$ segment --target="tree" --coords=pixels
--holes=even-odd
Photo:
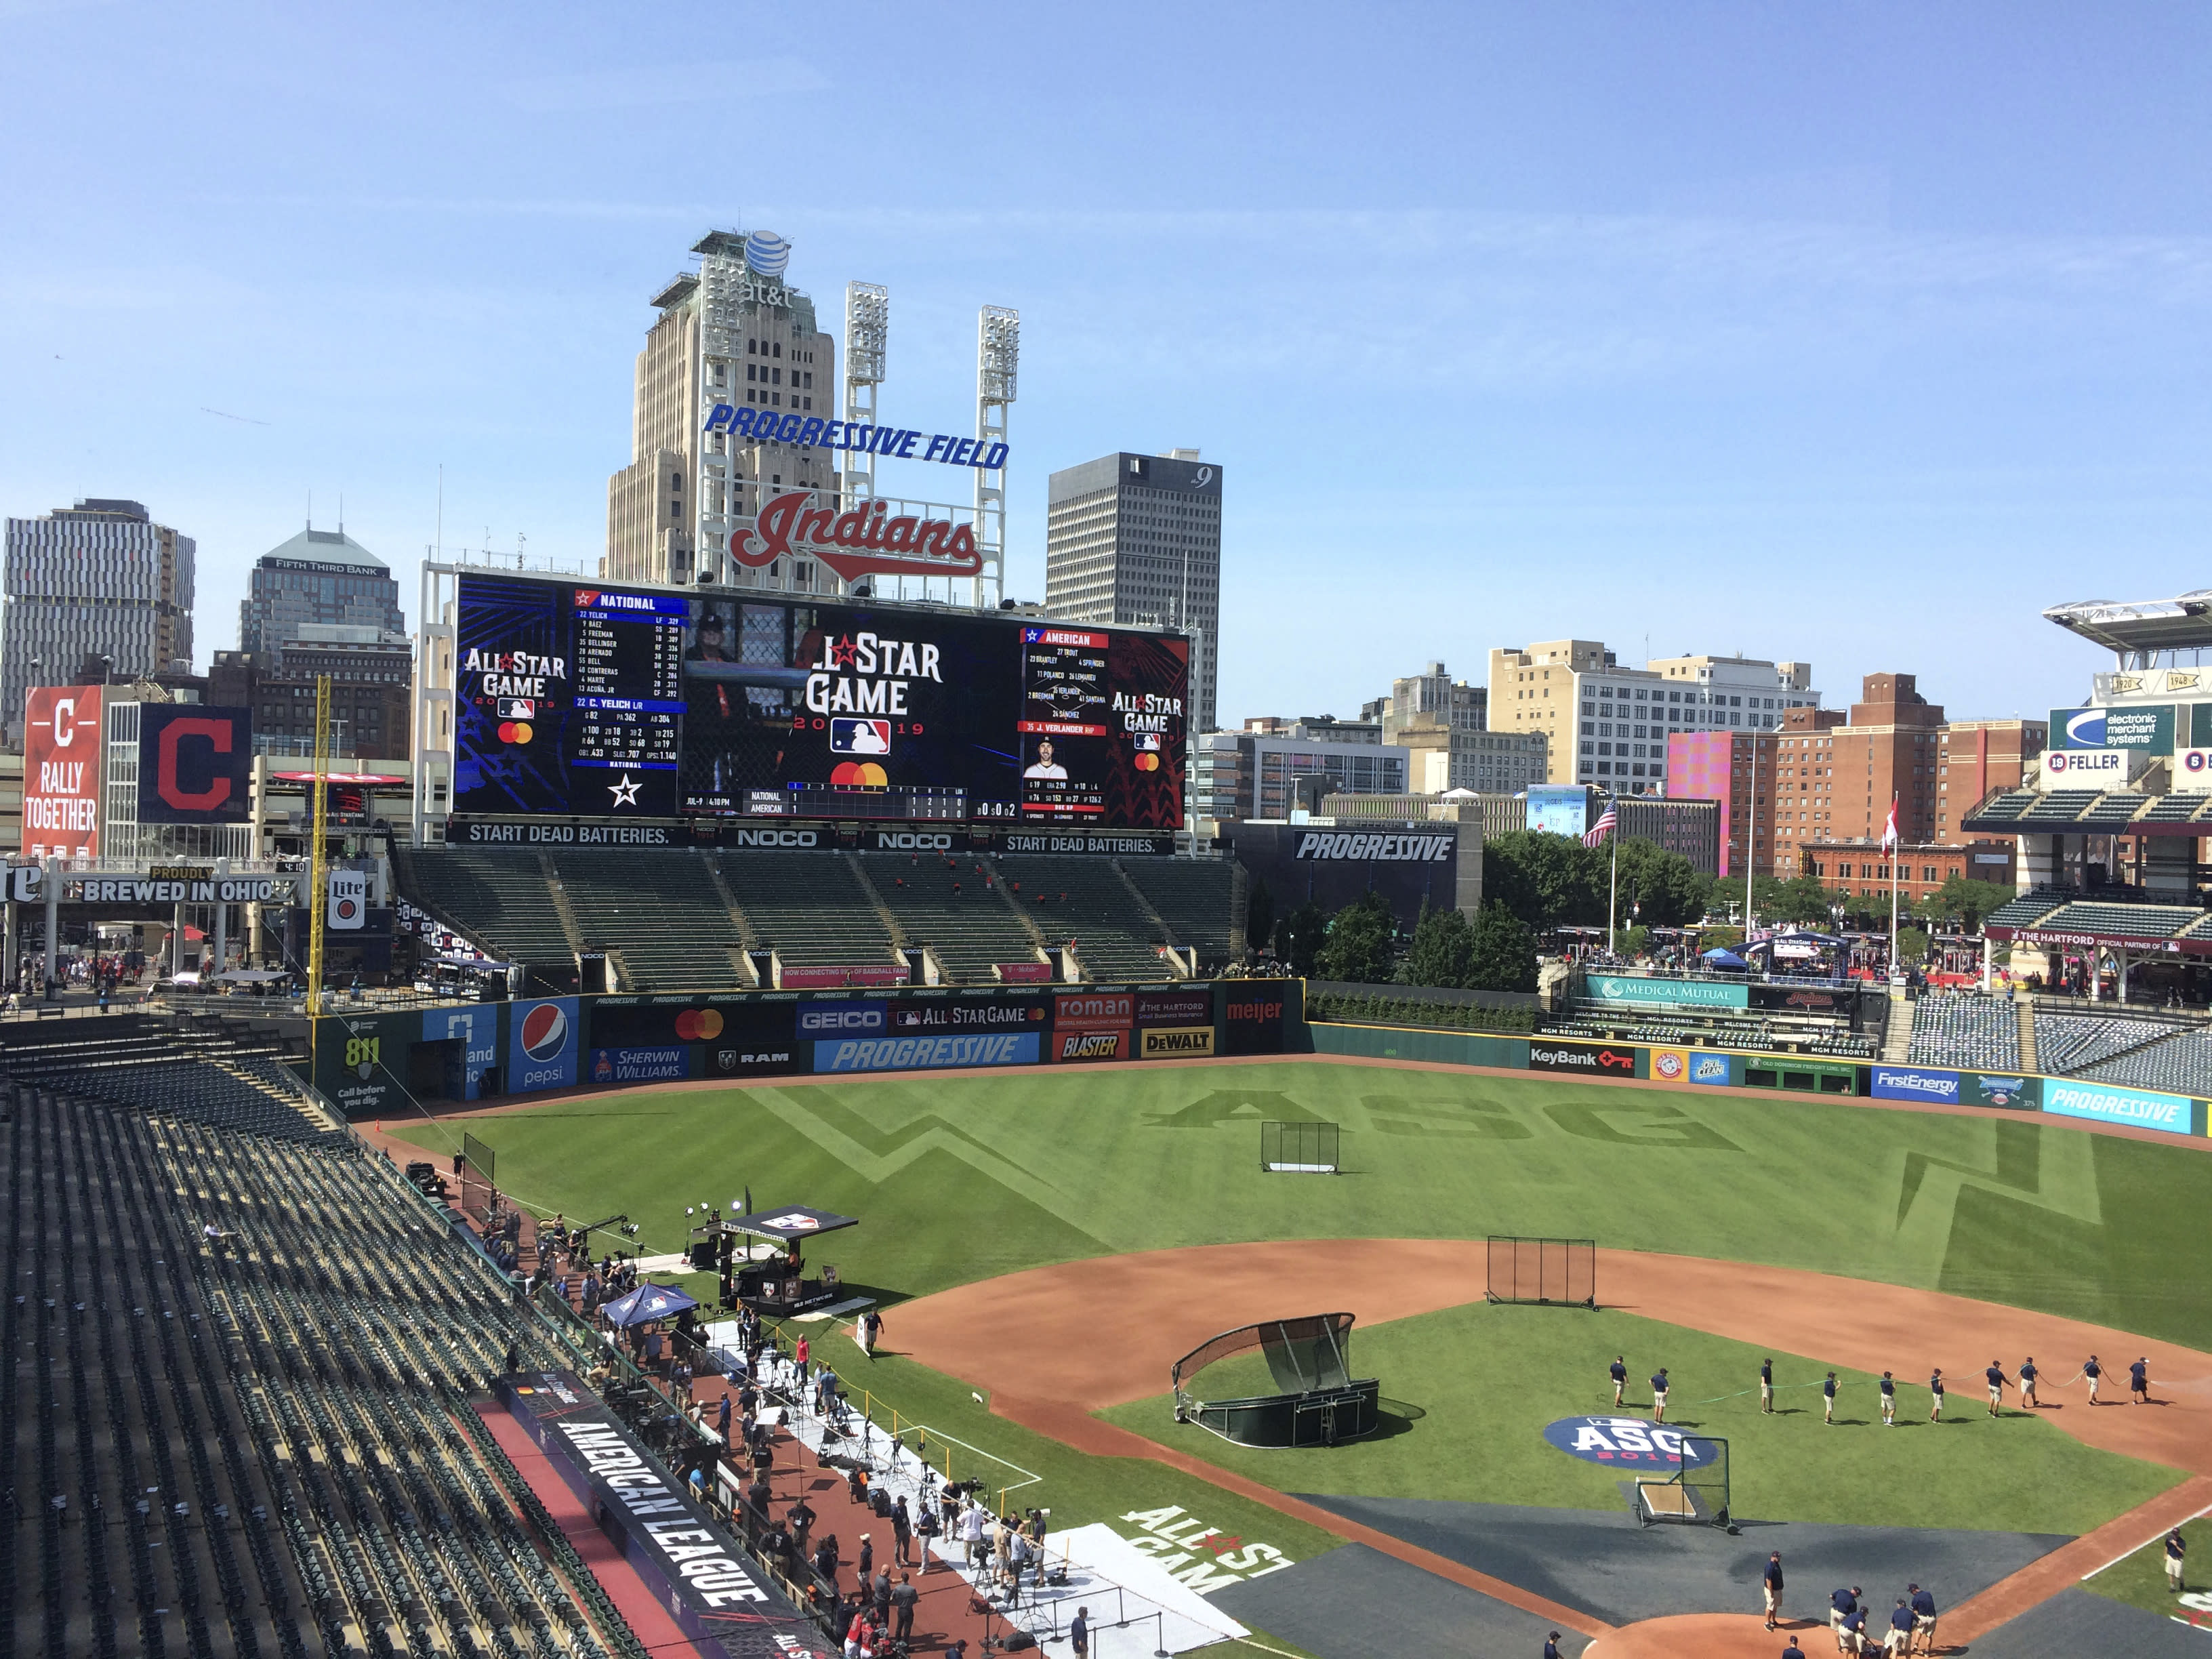
[[[1528,926],[1504,902],[1486,902],[1469,930],[1470,958],[1466,984],[1468,988],[1502,991],[1533,992],[1537,988],[1538,973],[1535,939]]]
[[[1964,932],[1978,932],[1987,915],[2017,896],[2014,890],[2000,884],[1972,880],[1953,873],[1939,889],[1915,903],[1915,913],[1931,921],[1956,921]]]
[[[1709,902],[1711,881],[1697,872],[1686,858],[1644,838],[1626,838],[1619,847],[1619,923],[1625,927],[1633,920],[1650,926],[1677,927],[1699,920]],[[1612,850],[1603,845],[1590,851],[1596,865],[1591,873],[1596,900],[1595,922],[1604,921]]]
[[[1832,925],[1835,896],[1824,888],[1816,876],[1804,872],[1786,881],[1765,878],[1754,879],[1754,903],[1759,918],[1826,930]]]
[[[1276,923],[1276,913],[1273,897],[1263,878],[1254,877],[1248,890],[1246,903],[1245,932],[1248,950],[1256,955],[1272,951]]]
[[[1586,920],[1592,903],[1589,884],[1590,858],[1578,839],[1540,831],[1510,831],[1483,844],[1485,900],[1500,902],[1529,927],[1540,929]],[[1601,887],[1595,899],[1599,920],[1602,920],[1604,897]]]
[[[1431,909],[1425,904],[1413,932],[1411,945],[1400,976],[1406,983],[1431,988],[1465,988],[1473,967],[1474,934],[1466,915],[1455,909]]]
[[[1316,957],[1316,966],[1319,978],[1355,983],[1383,983],[1390,980],[1393,953],[1393,921],[1386,903],[1372,890],[1340,911],[1328,924],[1327,936]]]
[[[1929,940],[1927,933],[1917,927],[1901,925],[1899,932],[1897,957],[1900,964],[1917,963],[1923,959],[1928,954]]]
[[[1317,957],[1328,928],[1328,919],[1319,905],[1310,900],[1287,913],[1277,925],[1278,956],[1287,963],[1295,977],[1312,977],[1315,974]]]

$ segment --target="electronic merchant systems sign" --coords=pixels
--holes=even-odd
[[[921,610],[638,592],[470,573],[459,578],[455,811],[462,817],[782,818],[1173,832],[1182,825],[1190,642],[1180,636]]]

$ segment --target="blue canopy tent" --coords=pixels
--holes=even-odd
[[[1744,958],[1724,948],[1717,947],[1704,952],[1701,959],[1710,966],[1731,971],[1748,971],[1749,964]]]
[[[646,1283],[603,1305],[600,1311],[611,1325],[623,1328],[654,1320],[670,1318],[687,1310],[699,1306],[696,1300],[678,1287]]]

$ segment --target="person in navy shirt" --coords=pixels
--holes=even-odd
[[[1848,1589],[1838,1588],[1832,1592],[1831,1601],[1832,1604],[1829,1620],[1832,1631],[1836,1637],[1839,1652],[1843,1644],[1842,1632],[1845,1620],[1856,1609],[1857,1586]]]
[[[1999,1362],[1994,1358],[1985,1369],[1985,1379],[1988,1391],[1990,1415],[1993,1418],[1999,1416],[2003,1388],[2008,1381]]]
[[[1895,1382],[1892,1373],[1886,1370],[1882,1375],[1879,1386],[1881,1400],[1881,1421],[1885,1426],[1894,1426],[1895,1397]]]
[[[2134,1404],[2148,1404],[2148,1357],[2142,1357],[2130,1365],[2130,1386]]]
[[[1613,1403],[1617,1408],[1623,1407],[1626,1380],[1627,1373],[1625,1364],[1625,1357],[1618,1355],[1608,1369],[1613,1389]]]
[[[1944,1401],[1944,1387],[1942,1372],[1939,1367],[1932,1372],[1929,1384],[1932,1398],[1930,1422],[1940,1421]]]
[[[1794,1636],[1790,1638],[1779,1659],[1808,1659]]]
[[[2176,1527],[2170,1530],[2164,1541],[2166,1571],[2170,1589],[2178,1595],[2185,1589],[2184,1576],[2186,1541],[2179,1528]]]
[[[1781,1600],[1784,1589],[1784,1574],[1779,1551],[1771,1553],[1762,1573],[1765,1601],[1765,1629],[1770,1632],[1775,1629],[1781,1608]]]
[[[1667,1367],[1661,1367],[1650,1379],[1654,1395],[1655,1421],[1663,1423],[1668,1384]]]
[[[1916,1620],[1905,1598],[1899,1596],[1889,1620],[1891,1629],[1887,1642],[1888,1650],[1893,1654],[1903,1654],[1910,1651],[1912,1632]]]
[[[2039,1373],[2031,1355],[2023,1361],[2019,1372],[2019,1386],[2023,1407],[2031,1410],[2039,1408],[2039,1403],[2036,1396],[2036,1382]]]
[[[1914,1631],[1920,1638],[1923,1652],[1933,1654],[1937,1617],[1937,1610],[1932,1594],[1916,1583],[1908,1584],[1911,1609],[1914,1616]]]
[[[1835,1372],[1829,1371],[1823,1384],[1824,1405],[1824,1423],[1832,1424],[1838,1385]]]
[[[2097,1356],[2092,1354],[2083,1366],[2083,1374],[2087,1382],[2089,1395],[2088,1404],[2094,1406],[2099,1403],[2098,1395],[2101,1376],[2101,1369]]]
[[[1766,1414],[1772,1414],[1772,1362],[1770,1357],[1762,1360],[1759,1384],[1762,1412]]]
[[[1553,1631],[1547,1640],[1543,1651],[1542,1659],[1563,1659],[1558,1644],[1561,1632]]]

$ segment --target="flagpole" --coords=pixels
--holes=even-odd
[[[1747,738],[1750,747],[1750,788],[1747,801],[1746,841],[1746,892],[1744,942],[1747,948],[1753,926],[1753,879],[1755,869],[1756,797],[1757,771],[1757,734],[1754,731]]]
[[[1608,902],[1608,955],[1617,955],[1616,933],[1617,929],[1617,901],[1619,826],[1617,819],[1610,833],[1611,852],[1611,871]]]
[[[1902,845],[1896,822],[1897,797],[1893,794],[1892,809],[1888,818],[1886,848],[1892,868],[1892,922],[1890,936],[1891,952],[1890,970],[1893,977],[1900,966],[1899,959],[1899,858]]]

